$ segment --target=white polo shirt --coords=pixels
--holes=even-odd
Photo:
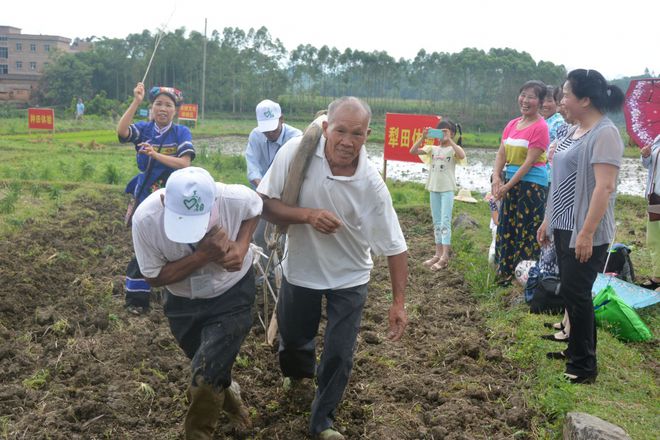
[[[132,231],[135,253],[142,274],[149,278],[156,278],[167,263],[177,261],[193,253],[196,243],[192,245],[172,242],[166,236],[163,223],[164,209],[160,196],[166,189],[160,189],[152,194],[139,205],[132,220]],[[241,270],[236,272],[229,272],[215,263],[210,263],[199,269],[185,279],[166,286],[172,294],[188,298],[211,298],[222,294],[234,285],[251,269],[252,253],[250,248],[244,258]],[[216,203],[219,215],[217,224],[225,230],[230,240],[235,241],[242,222],[260,215],[262,210],[262,200],[254,191],[242,185],[228,185],[216,182],[217,190]]]
[[[391,256],[405,252],[407,248],[389,192],[375,166],[368,160],[365,147],[361,149],[355,174],[349,177],[333,175],[324,153],[326,139],[322,136],[312,157],[302,185],[298,206],[308,208],[325,209],[335,214],[343,223],[334,234],[322,234],[306,223],[289,225],[283,264],[284,273],[290,284],[318,290],[346,288],[368,283],[373,265],[370,253]],[[292,162],[296,159],[298,147],[302,137],[292,139],[283,146],[256,191],[270,198],[280,199],[286,175]]]

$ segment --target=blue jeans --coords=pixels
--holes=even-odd
[[[430,194],[430,201],[434,228],[435,244],[450,245],[451,243],[451,226],[454,197],[454,191],[437,192],[431,191]]]
[[[315,435],[333,426],[336,408],[340,402],[352,371],[354,350],[361,319],[362,312],[367,296],[367,284],[339,290],[315,290],[289,284],[287,280],[283,279],[277,303],[277,317],[280,334],[279,361],[283,376],[295,378],[313,378],[316,369],[317,389],[311,410],[310,431]],[[315,356],[316,340],[321,314],[323,296],[326,297],[327,324],[325,331],[323,352],[317,369]]]

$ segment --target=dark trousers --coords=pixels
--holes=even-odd
[[[565,352],[568,358],[565,371],[570,374],[581,376],[597,376],[597,367],[596,352],[597,338],[594,311],[591,291],[598,272],[603,270],[607,254],[608,244],[594,246],[591,258],[585,263],[580,263],[575,257],[575,249],[569,246],[572,231],[554,230],[554,238],[561,282],[560,293],[564,299],[570,322],[570,332],[568,348]]]
[[[192,385],[197,384],[196,377],[201,376],[207,384],[225,388],[231,386],[231,370],[240,348],[252,325],[252,315],[251,311],[255,297],[254,272],[250,269],[244,277],[230,289],[219,296],[207,299],[190,299],[174,295],[166,289],[165,296],[164,312],[169,321],[171,331],[178,343],[192,363]]]
[[[336,409],[343,395],[352,371],[354,350],[362,313],[367,296],[367,284],[339,290],[315,290],[292,285],[284,278],[278,299],[277,316],[280,335],[279,358],[280,366],[284,376],[295,378],[310,378],[314,376],[316,364],[316,338],[321,317],[322,299],[326,298],[327,323],[325,331],[323,352],[316,372],[317,380],[317,389],[311,410],[310,429],[313,434],[317,434],[333,425]]]

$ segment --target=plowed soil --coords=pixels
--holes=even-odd
[[[22,232],[0,241],[0,439],[182,439],[182,423],[187,405],[185,391],[189,376],[189,362],[174,341],[155,295],[151,312],[145,316],[131,317],[123,309],[122,276],[131,254],[130,234],[121,221],[126,202],[119,195],[87,196],[61,208],[56,216],[27,224]],[[431,224],[428,213],[424,209],[400,214],[410,250],[410,276],[407,308],[410,320],[406,335],[398,344],[386,340],[389,279],[385,258],[376,260],[356,354],[353,375],[337,415],[336,425],[350,439],[495,439],[531,437],[529,422],[533,415],[525,405],[522,372],[506,360],[494,345],[481,313],[459,271],[454,266],[435,274],[420,265],[432,249],[431,231],[418,226]],[[257,318],[234,369],[234,378],[241,384],[244,399],[252,411],[254,428],[248,433],[235,433],[225,426],[227,419],[223,415],[215,438],[300,439],[307,438],[308,407],[291,401],[283,394],[275,350],[264,343],[264,332]]]

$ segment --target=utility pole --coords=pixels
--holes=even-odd
[[[205,23],[203,43],[203,58],[202,75],[201,98],[201,120],[204,121],[205,117],[205,81],[206,63],[207,41],[207,20],[205,17]]]

